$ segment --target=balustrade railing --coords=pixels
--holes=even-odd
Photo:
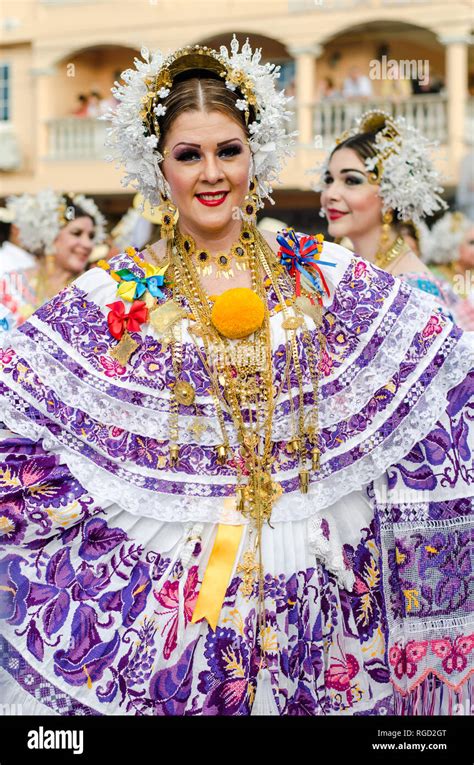
[[[312,105],[315,146],[325,148],[346,130],[352,126],[356,118],[369,109],[380,109],[395,117],[401,116],[428,138],[445,145],[448,141],[447,98],[442,94],[414,96],[408,99],[395,102],[380,98],[355,100],[332,99],[321,101]],[[48,160],[104,160],[107,151],[104,145],[105,132],[109,123],[89,118],[66,117],[48,120]],[[292,103],[294,112],[288,126],[288,130],[298,130],[298,103]],[[474,121],[474,99],[468,100],[467,123],[472,125]]]
[[[94,118],[65,117],[48,120],[48,159],[57,160],[103,160],[107,152],[104,145],[105,133],[108,123],[100,121]]]
[[[447,99],[445,95],[431,94],[415,96],[396,102],[381,98],[353,100],[341,99],[332,99],[319,102],[313,105],[313,122],[314,134],[323,144],[339,136],[353,125],[355,120],[368,110],[375,109],[381,110],[395,117],[402,117],[406,119],[407,123],[419,129],[421,133],[429,139],[447,143]]]

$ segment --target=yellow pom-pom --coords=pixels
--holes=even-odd
[[[247,288],[235,288],[226,291],[217,297],[211,312],[211,317],[213,324],[220,334],[230,339],[243,339],[262,327],[265,312],[263,300],[252,290]]]

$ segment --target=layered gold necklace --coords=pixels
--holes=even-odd
[[[261,538],[263,525],[270,522],[274,503],[283,491],[280,484],[273,480],[272,428],[276,403],[285,382],[288,390],[292,423],[288,449],[298,461],[300,492],[308,493],[310,470],[319,471],[318,412],[319,368],[312,338],[301,315],[296,315],[289,309],[295,302],[293,285],[286,271],[279,263],[266,241],[254,227],[246,227],[242,231],[253,292],[261,302],[263,309],[263,320],[248,337],[232,341],[216,328],[211,300],[203,293],[195,260],[200,254],[189,245],[190,238],[176,230],[173,239],[168,242],[168,255],[173,274],[173,299],[184,310],[188,307],[194,320],[190,330],[198,354],[211,382],[210,388],[223,441],[216,448],[217,463],[224,465],[231,459],[236,471],[236,509],[251,520],[250,549],[245,553],[246,569],[259,574],[259,626],[264,629],[265,619]],[[179,460],[179,443],[178,412],[180,403],[190,403],[194,398],[191,385],[180,380],[183,352],[180,331],[174,333],[171,343],[173,371],[176,381],[171,405],[170,428],[170,460],[175,466]],[[274,384],[269,311],[266,298],[266,286],[272,285],[286,334],[286,364],[281,384],[278,388]],[[304,409],[304,384],[296,335],[297,330],[301,331],[307,358],[313,392],[313,404],[306,419]],[[224,414],[230,415],[239,443],[231,447]],[[291,385],[291,361],[298,381],[298,396],[295,405]],[[250,596],[253,590],[254,575],[244,581],[244,595]],[[317,325],[322,346],[321,311],[313,311],[312,315]],[[229,295],[239,290],[228,290]],[[307,442],[311,447],[308,455]]]
[[[375,258],[375,263],[377,267],[384,269],[405,253],[408,248],[404,239],[400,235],[391,246],[384,252],[378,252]]]

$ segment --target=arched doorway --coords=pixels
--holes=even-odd
[[[105,123],[98,121],[97,117],[115,103],[111,93],[111,88],[122,72],[133,65],[133,59],[140,52],[135,49],[125,46],[105,44],[71,52],[55,64],[55,71],[48,83],[48,158],[54,160],[93,160],[102,159],[105,153],[104,144]]]

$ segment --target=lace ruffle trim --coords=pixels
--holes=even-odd
[[[39,375],[46,386],[51,388],[66,405],[77,408],[102,424],[110,426],[125,423],[129,432],[166,441],[169,436],[168,420],[163,412],[126,403],[86,383],[73,374],[36,343],[22,333],[16,333],[10,336],[8,343],[17,353],[27,359],[34,372]],[[319,405],[321,427],[326,427],[351,417],[360,412],[378,389],[391,378],[406,355],[415,333],[424,327],[431,313],[431,306],[420,299],[413,293],[408,304],[376,355],[369,367],[363,368],[343,391],[321,401]],[[205,428],[198,436],[193,428],[196,417],[181,415],[180,420],[180,442],[212,446],[220,443],[222,438],[217,418],[210,416],[203,417]],[[291,416],[287,414],[275,417],[273,425],[273,441],[286,441],[291,430]],[[237,443],[237,435],[232,425],[228,423],[227,430],[231,444]],[[431,350],[431,357],[437,351]]]
[[[356,462],[311,484],[307,496],[297,492],[284,494],[275,504],[271,522],[302,520],[316,514],[315,507],[319,512],[350,492],[359,490],[380,476],[391,466],[398,462],[422,439],[431,431],[447,404],[447,392],[462,381],[472,366],[471,353],[467,341],[463,338],[455,346],[438,374],[397,429]],[[190,496],[186,494],[186,484],[182,484],[182,493],[173,495],[153,492],[134,485],[128,480],[113,475],[63,444],[44,427],[33,422],[4,397],[4,421],[11,430],[29,439],[42,440],[44,449],[57,454],[74,476],[99,505],[106,507],[114,503],[134,515],[153,517],[160,521],[239,524],[245,521],[239,513],[226,507],[227,503],[211,496]]]
[[[319,516],[313,516],[308,519],[308,544],[310,552],[315,554],[317,558],[323,562],[328,571],[334,574],[337,580],[341,586],[349,591],[353,589],[355,582],[355,577],[352,571],[345,565],[342,552],[342,543],[336,528],[327,518],[322,518]]]

